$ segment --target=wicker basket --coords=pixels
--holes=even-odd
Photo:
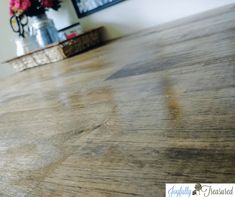
[[[58,43],[51,45],[49,45],[45,48],[34,51],[31,52],[21,56],[11,59],[3,63],[8,63],[13,66],[14,69],[18,71],[22,71],[29,68],[35,67],[40,65],[44,65],[49,63],[56,62],[83,52],[93,48],[101,45],[103,41],[103,27],[99,27],[99,28],[86,32],[69,40],[68,40]]]

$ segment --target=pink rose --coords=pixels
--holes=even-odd
[[[10,15],[13,15],[14,13],[26,11],[31,5],[31,1],[29,0],[10,0]]]
[[[45,8],[49,8],[53,7],[53,0],[42,0],[41,2],[43,7]]]
[[[20,8],[25,11],[26,10],[31,6],[31,1],[29,0],[21,0],[21,4]]]

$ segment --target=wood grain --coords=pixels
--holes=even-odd
[[[143,196],[147,197],[164,196],[165,183],[178,182],[235,182],[235,60],[235,6],[231,5],[226,7],[154,28],[148,29],[113,42],[94,50],[61,62],[28,70],[0,82],[0,196],[7,197],[121,197]]]

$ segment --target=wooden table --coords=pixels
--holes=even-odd
[[[165,183],[174,182],[235,182],[235,39],[235,10],[234,5],[140,32],[116,41],[81,55],[53,64],[30,69],[0,82],[0,196],[53,197],[122,197],[142,196],[149,197],[164,196]]]

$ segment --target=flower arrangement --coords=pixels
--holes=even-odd
[[[34,16],[38,16],[44,14],[49,9],[58,10],[61,6],[61,0],[10,0],[10,15],[18,15],[16,16],[25,15],[30,17]]]

